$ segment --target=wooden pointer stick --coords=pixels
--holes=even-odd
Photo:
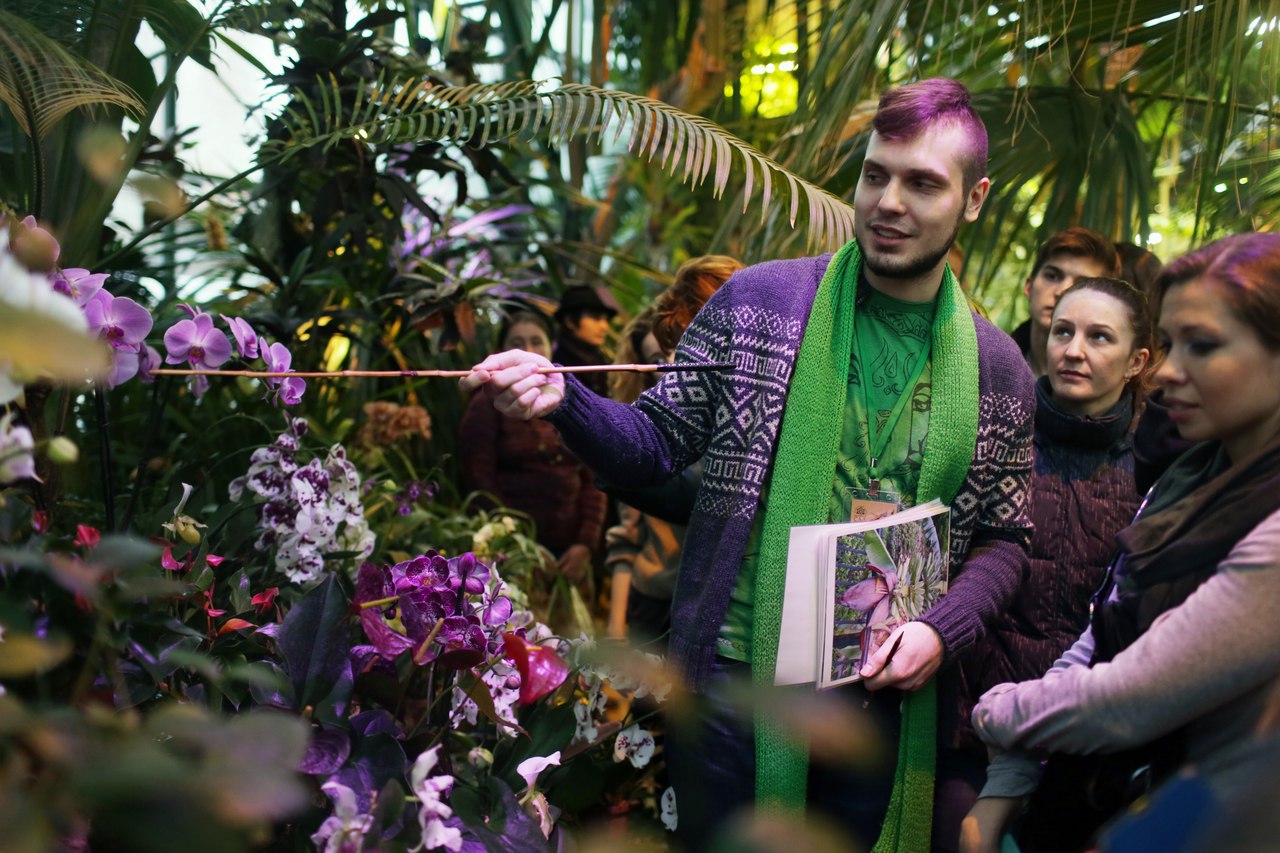
[[[286,371],[157,368],[150,371],[150,375],[195,376],[227,376],[249,378],[429,378],[460,378],[472,374],[472,370],[353,370],[327,371]],[[539,367],[536,372],[543,374],[566,373],[627,372],[722,371],[732,370],[736,365],[726,362],[676,362],[678,363],[563,366]]]

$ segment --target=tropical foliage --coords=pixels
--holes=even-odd
[[[836,246],[851,233],[850,203],[875,99],[888,85],[939,73],[967,81],[991,131],[993,192],[982,220],[962,236],[972,290],[1004,322],[1015,317],[1026,260],[1046,233],[1077,222],[1164,250],[1226,230],[1275,227],[1280,216],[1280,166],[1273,145],[1280,49],[1280,2],[1050,2],[763,0],[493,0],[478,4],[265,0],[6,0],[0,9],[0,201],[8,214],[0,247],[0,837],[17,850],[69,845],[226,850],[250,845],[537,848],[605,813],[632,815],[632,828],[671,825],[676,809],[658,781],[657,743],[626,700],[665,690],[646,655],[593,656],[590,618],[551,577],[528,520],[460,493],[454,453],[462,401],[453,385],[422,379],[205,381],[153,375],[158,364],[299,369],[466,367],[488,348],[500,312],[516,302],[547,307],[568,282],[604,281],[627,311],[638,307],[685,257],[723,250],[750,261]],[[273,107],[254,116],[256,155],[227,175],[201,175],[186,165],[186,131],[168,119],[183,67],[218,68],[219,50],[241,56],[270,80]],[[284,67],[273,74],[242,43],[247,35],[269,39]],[[129,221],[119,200],[127,189],[143,199],[142,223]]]

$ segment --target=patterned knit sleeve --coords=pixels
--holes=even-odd
[[[701,457],[715,428],[715,402],[722,394],[723,375],[715,371],[672,371],[631,406],[610,401],[591,392],[571,374],[566,375],[566,399],[548,418],[560,431],[569,449],[606,481],[633,488],[663,483]],[[676,360],[683,362],[731,361],[727,348],[732,312],[724,307],[726,286],[716,293],[691,324],[678,346]]]
[[[996,352],[987,371],[990,384],[980,396],[978,440],[968,479],[957,502],[959,514],[973,513],[973,531],[963,563],[953,574],[947,595],[921,619],[940,633],[948,661],[971,646],[1012,602],[1026,574],[1032,529],[1029,488],[1033,464],[1032,443],[1035,405],[1034,384],[1028,369],[1009,341],[1005,352]]]

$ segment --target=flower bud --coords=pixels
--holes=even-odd
[[[78,446],[70,439],[65,436],[57,436],[49,441],[46,449],[49,459],[58,464],[72,464],[78,461],[79,457]]]

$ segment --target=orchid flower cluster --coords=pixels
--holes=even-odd
[[[231,359],[233,351],[242,361],[249,362],[261,358],[267,372],[290,373],[292,356],[286,345],[278,342],[269,343],[258,335],[249,323],[242,318],[222,315],[222,319],[230,331],[233,341],[229,341],[225,333],[215,327],[213,316],[184,304],[179,307],[188,315],[168,329],[164,336],[167,364],[186,364],[195,369],[216,370]],[[306,387],[305,380],[297,377],[272,377],[264,379],[267,389],[267,399],[276,405],[295,405],[300,402]],[[193,376],[191,383],[193,393],[198,399],[208,390],[209,382],[207,376]]]
[[[111,366],[104,380],[111,389],[135,377],[151,382],[151,371],[161,366],[161,354],[145,341],[155,325],[150,311],[129,297],[115,296],[104,287],[109,276],[82,268],[58,268],[60,247],[55,238],[30,216],[21,221],[25,239],[40,247],[40,258],[53,266],[45,278],[50,291],[65,297],[79,309],[89,332],[110,346]],[[198,369],[218,369],[235,354],[245,362],[261,358],[268,372],[291,373],[291,353],[284,344],[264,341],[243,318],[221,315],[235,344],[214,323],[214,316],[187,305],[179,306],[187,316],[172,325],[163,336],[166,352],[163,362],[171,365],[186,364]],[[296,405],[305,391],[305,380],[295,377],[266,378],[267,397],[275,404]],[[192,377],[191,389],[198,399],[210,386],[206,376]],[[10,259],[8,241],[2,240],[6,262]]]
[[[366,559],[374,550],[375,536],[364,517],[360,475],[340,444],[334,444],[323,461],[315,457],[303,464],[298,461],[299,441],[308,429],[305,419],[295,418],[273,444],[254,451],[248,473],[230,483],[229,493],[232,500],[240,500],[246,490],[265,500],[258,510],[260,535],[254,546],[260,551],[275,550],[275,566],[297,584],[313,580],[324,570],[326,554],[341,552],[357,554]]]
[[[361,608],[361,624],[369,644],[355,649],[369,662],[374,656],[390,661],[407,651],[412,653],[414,662],[420,666],[438,660],[445,668],[467,670],[484,662],[502,647],[501,633],[512,614],[512,603],[503,591],[505,585],[489,567],[470,552],[449,559],[433,550],[390,567],[365,562],[359,570],[356,587],[356,602]]]

